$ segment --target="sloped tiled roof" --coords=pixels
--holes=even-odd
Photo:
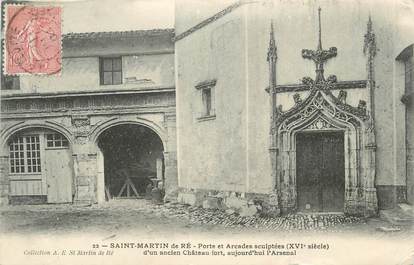
[[[120,31],[98,32],[75,33],[72,33],[64,34],[63,37],[64,40],[77,39],[88,39],[109,38],[126,38],[130,37],[135,38],[133,37],[153,36],[166,34],[170,34],[174,35],[174,29],[170,28],[166,29],[158,29],[142,30]]]

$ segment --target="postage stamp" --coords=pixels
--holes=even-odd
[[[10,75],[17,74],[52,74],[59,73],[61,69],[61,7],[9,5],[6,8],[5,60],[5,73]]]

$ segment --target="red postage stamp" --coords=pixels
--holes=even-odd
[[[54,74],[60,72],[61,68],[61,7],[37,6],[30,6],[8,5],[6,11],[5,70],[5,74]]]

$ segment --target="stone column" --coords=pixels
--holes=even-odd
[[[91,154],[79,153],[73,155],[74,160],[75,184],[75,194],[74,203],[85,203],[89,204],[97,202],[97,160],[96,154]]]
[[[0,206],[8,205],[9,203],[9,197],[8,199],[9,193],[9,157],[6,155],[1,155],[0,158]]]
[[[165,181],[164,185],[165,189],[165,194],[164,201],[177,201],[178,191],[178,178],[177,159],[176,128],[176,118],[175,113],[165,114],[165,122],[167,129],[167,140],[165,144],[164,159],[165,168],[164,177]]]
[[[282,212],[291,212],[296,210],[296,192],[295,181],[293,180],[293,176],[290,175],[292,171],[292,157],[295,153],[295,151],[291,150],[290,139],[289,135],[285,132],[280,135],[279,139],[280,143],[279,146],[281,148],[280,153],[280,158],[278,168],[278,175],[279,173],[281,178],[280,189],[280,205]]]
[[[96,150],[94,147],[94,143],[89,142],[88,136],[91,129],[89,116],[84,115],[72,115],[72,123],[75,139],[74,143],[72,147],[73,153],[74,174],[75,192],[74,203],[97,203],[97,177],[98,171]]]
[[[89,204],[97,202],[97,175],[98,173],[97,156],[96,152],[90,152],[95,150],[92,143],[89,143],[87,137],[79,135],[75,137],[75,142],[72,147],[73,151],[74,178],[75,188],[75,192],[74,203],[78,203],[82,204],[85,203]]]
[[[273,24],[271,22],[270,32],[269,45],[268,49],[267,60],[269,68],[269,81],[270,109],[271,113],[270,118],[270,141],[269,152],[271,164],[271,175],[274,185],[273,189],[275,189],[271,195],[274,212],[277,216],[280,212],[280,208],[279,201],[281,194],[280,192],[281,188],[278,173],[278,157],[279,153],[278,138],[278,132],[277,134],[278,125],[276,121],[278,113],[277,104],[277,94],[276,87],[277,81],[276,74],[277,50],[274,33]]]
[[[364,192],[365,194],[365,211],[364,215],[368,217],[368,216],[372,216],[377,215],[378,211],[378,205],[377,194],[375,186],[376,168],[375,156],[376,150],[375,139],[373,131],[368,131],[365,135],[367,142],[364,148],[365,172]]]
[[[174,152],[164,152],[165,170],[165,194],[164,201],[175,201],[177,200],[178,192],[178,184],[177,163],[177,154],[174,150]]]
[[[361,192],[360,187],[360,173],[358,161],[359,146],[358,135],[356,131],[351,130],[345,132],[345,170],[346,174],[345,176],[346,180],[345,187],[345,199],[344,212],[350,214],[359,214],[361,210],[360,209]]]

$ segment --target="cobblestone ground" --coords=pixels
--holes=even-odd
[[[373,232],[380,226],[391,226],[377,218],[367,219],[339,214],[293,214],[277,217],[267,217],[253,216],[243,217],[235,213],[227,213],[223,210],[207,209],[171,203],[157,205],[145,200],[119,200],[97,205],[88,206],[70,205],[61,205],[9,206],[0,208],[0,231],[13,233],[40,232],[54,233],[61,232],[98,231],[113,232],[137,229],[144,233],[167,229],[179,233],[206,232],[215,232],[219,233],[231,231],[273,231],[298,232],[311,231],[334,232]]]
[[[226,227],[237,227],[264,228],[274,230],[323,230],[342,226],[342,227],[351,225],[366,224],[365,219],[341,214],[290,214],[279,217],[261,217],[256,215],[254,216],[240,216],[236,213],[229,214],[222,210],[212,209],[204,209],[200,207],[191,207],[183,205],[174,205],[169,204],[156,207],[162,211],[166,211],[169,215],[188,219],[191,223],[206,224],[223,225]]]

